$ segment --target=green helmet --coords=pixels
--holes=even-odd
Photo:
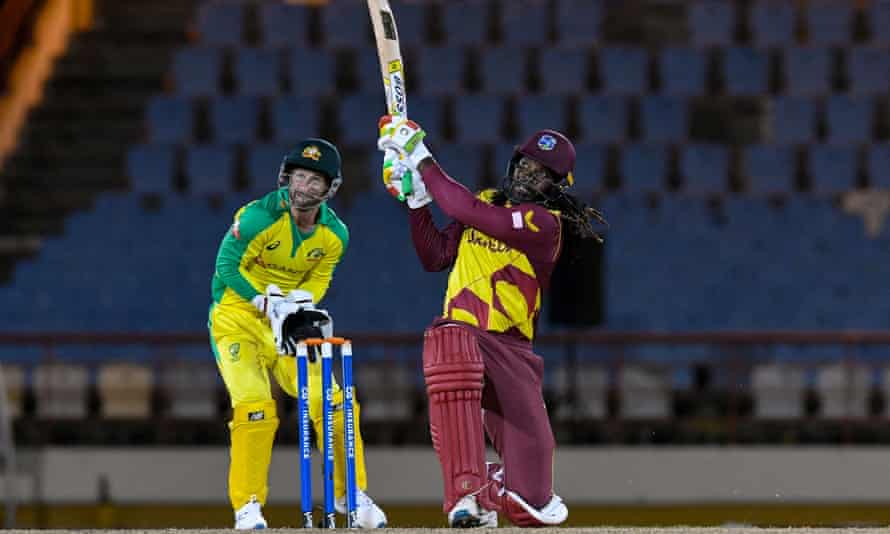
[[[307,169],[319,172],[327,178],[329,187],[327,192],[319,203],[333,197],[342,183],[341,166],[341,157],[336,147],[328,141],[320,138],[309,138],[299,143],[293,150],[286,154],[280,167],[278,179],[278,187],[288,186],[292,171],[297,168]]]

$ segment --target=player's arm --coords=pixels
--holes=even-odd
[[[551,259],[556,254],[561,230],[559,218],[544,207],[531,203],[510,207],[496,206],[485,202],[474,195],[465,187],[448,176],[431,157],[421,161],[418,167],[428,190],[443,212],[465,225],[473,228],[531,256],[544,259]]]
[[[330,285],[336,267],[340,262],[345,252],[348,245],[348,233],[345,233],[345,225],[343,233],[331,248],[330,252],[323,257],[308,273],[298,288],[307,291],[312,294],[314,303],[320,302],[325,295]]]
[[[421,208],[409,210],[409,219],[413,244],[419,258],[425,270],[431,272],[441,271],[451,266],[456,258],[461,236],[463,231],[463,225],[457,221],[453,221],[443,230],[439,230],[436,226],[429,208],[425,206]]]
[[[246,300],[250,301],[263,290],[252,287],[250,282],[240,273],[240,267],[254,260],[259,255],[263,245],[262,232],[274,221],[266,212],[257,206],[249,205],[236,214],[234,223],[224,237],[218,251],[215,267],[216,272],[225,284]]]

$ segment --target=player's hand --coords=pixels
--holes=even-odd
[[[403,119],[396,121],[389,114],[380,118],[379,124],[380,136],[378,140],[378,148],[383,151],[394,150],[404,157],[412,168],[417,169],[421,161],[432,156],[428,149],[424,146],[423,140],[426,135],[425,131],[414,121]]]
[[[265,294],[259,294],[254,297],[251,302],[259,311],[268,317],[271,312],[276,305],[285,301],[285,297],[281,289],[276,284],[268,284]]]
[[[383,179],[384,184],[391,195],[403,200],[403,180],[410,180],[412,185],[411,192],[405,199],[411,209],[417,209],[432,201],[420,174],[417,168],[418,163],[431,155],[422,142],[425,132],[412,121],[402,121],[394,125],[392,117],[388,115],[381,118],[379,123],[380,129],[380,137],[378,141],[378,148],[384,152]],[[404,142],[395,129],[405,124],[415,137],[415,141]],[[412,150],[406,152],[406,146]]]

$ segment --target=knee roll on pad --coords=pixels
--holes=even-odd
[[[565,521],[568,516],[568,510],[560,497],[553,494],[549,502],[540,509],[536,509],[527,503],[515,492],[507,490],[504,494],[502,508],[512,524],[522,527],[539,527],[556,525]]]
[[[445,488],[444,510],[449,511],[461,497],[479,490],[486,483],[485,452],[482,418],[481,398],[484,372],[483,360],[474,336],[464,328],[457,326],[441,326],[428,331],[425,336],[423,355],[423,368],[429,402],[430,429],[434,447],[440,460]]]

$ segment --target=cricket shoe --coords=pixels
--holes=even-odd
[[[379,528],[384,528],[387,524],[387,517],[379,506],[362,490],[357,490],[356,511],[356,522],[355,527],[366,529]],[[345,515],[347,512],[345,496],[338,498],[335,502],[335,508],[338,513]]]
[[[235,529],[240,530],[263,529],[267,528],[267,523],[261,512],[261,505],[257,501],[255,496],[252,496],[249,502],[242,506],[239,510],[235,512]]]
[[[465,496],[458,501],[448,514],[448,521],[451,528],[496,528],[498,525],[497,516],[497,512],[485,510],[478,502],[475,495],[471,494]]]

